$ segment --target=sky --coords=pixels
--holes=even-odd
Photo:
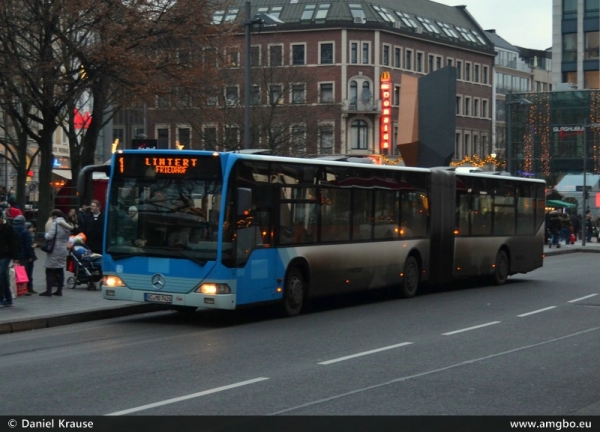
[[[495,29],[497,34],[512,45],[534,49],[544,50],[552,46],[552,0],[433,0],[437,2],[451,6],[466,5],[468,11],[484,30]]]

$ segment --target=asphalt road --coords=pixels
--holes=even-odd
[[[190,317],[164,312],[5,335],[0,340],[1,394],[0,415],[390,415],[598,415],[600,411],[600,290],[597,254],[572,254],[546,258],[544,267],[529,274],[511,277],[506,285],[497,287],[472,282],[432,288],[412,300],[396,300],[382,292],[331,298],[315,302],[306,314],[290,319],[278,319],[267,307],[232,313],[205,311]]]

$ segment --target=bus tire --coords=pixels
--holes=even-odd
[[[508,277],[509,271],[509,263],[507,253],[503,250],[499,250],[496,257],[494,272],[492,276],[491,275],[491,280],[494,285],[502,285],[506,283]]]
[[[287,276],[283,294],[282,307],[282,313],[287,317],[291,317],[299,315],[305,302],[306,290],[306,282],[303,273],[296,267],[292,267],[289,271]]]
[[[402,281],[400,287],[399,293],[400,297],[405,298],[410,298],[415,296],[418,290],[419,283],[420,277],[420,272],[418,263],[415,257],[411,255],[406,260],[403,275]]]

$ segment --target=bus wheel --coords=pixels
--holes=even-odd
[[[286,281],[285,287],[284,289],[282,311],[284,315],[290,317],[299,315],[304,303],[306,290],[305,289],[305,281],[302,273],[297,267],[293,267],[289,272]]]
[[[417,293],[420,277],[419,270],[419,266],[417,260],[413,256],[409,256],[406,261],[404,270],[403,277],[400,287],[399,295],[403,298],[409,298],[413,297]]]
[[[495,269],[493,274],[491,278],[492,282],[496,285],[503,285],[507,281],[509,270],[509,264],[507,255],[504,250],[500,250],[497,255],[495,263]]]

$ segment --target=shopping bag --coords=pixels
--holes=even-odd
[[[27,282],[24,282],[20,283],[16,283],[17,296],[22,296],[26,295],[28,291],[27,286]]]
[[[17,297],[17,289],[15,277],[15,272],[13,267],[12,267],[10,268],[9,269],[9,278],[10,288],[12,295],[13,299]]]
[[[14,268],[15,276],[15,280],[17,284],[20,283],[27,283],[30,281],[29,280],[25,267],[21,265],[15,265]]]

